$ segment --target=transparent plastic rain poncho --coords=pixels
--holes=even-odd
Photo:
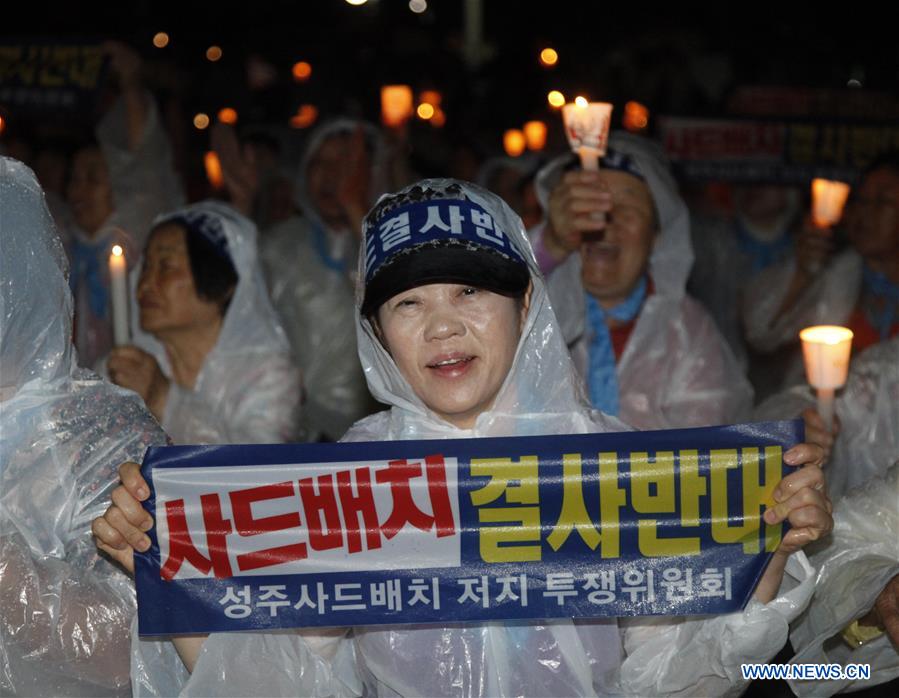
[[[790,686],[798,696],[827,696],[839,692],[856,690],[899,678],[899,654],[885,633],[860,647],[851,648],[839,638],[841,631],[853,621],[864,616],[872,607],[876,598],[891,579],[899,574],[899,453],[895,464],[860,487],[850,490],[836,504],[833,514],[835,526],[826,546],[817,545],[810,559],[819,571],[812,603],[792,627],[791,642],[796,652],[791,663],[870,664],[870,680],[791,681]]]
[[[136,294],[132,292],[131,315],[132,343],[155,357],[162,371],[171,382],[162,421],[163,427],[176,444],[275,443],[296,440],[299,428],[299,412],[302,391],[300,373],[293,360],[286,337],[270,301],[257,257],[255,224],[221,202],[206,201],[159,216],[154,226],[174,217],[202,214],[213,218],[221,224],[238,278],[238,283],[226,312],[216,344],[206,357],[192,389],[178,385],[171,377],[171,369],[165,348],[158,340],[140,328]],[[132,287],[138,281],[134,273]]]
[[[798,332],[806,326],[825,324],[844,325],[849,318],[859,298],[862,282],[862,259],[854,249],[845,249],[830,260],[800,296],[792,308],[774,320],[787,293],[796,269],[796,259],[790,259],[761,271],[747,287],[744,298],[744,313],[747,341],[758,351],[769,352],[788,344],[798,344]]]
[[[793,346],[795,351],[789,356],[781,387],[786,388],[803,382],[804,378],[799,336],[800,329],[814,325],[846,325],[860,297],[862,286],[863,260],[854,249],[848,248],[835,255],[817,274],[790,309],[778,316],[778,312],[787,294],[796,269],[796,259],[792,258],[764,270],[754,277],[745,289],[743,300],[743,314],[747,343],[758,352],[769,353],[783,347]]]
[[[260,245],[260,252],[274,306],[278,312],[303,375],[306,399],[304,404],[303,419],[307,439],[314,440],[321,437],[336,441],[353,422],[376,409],[367,390],[356,353],[353,294],[353,278],[358,247],[357,231],[330,229],[317,212],[307,189],[306,174],[309,164],[325,140],[332,136],[351,133],[361,124],[372,151],[371,193],[375,196],[384,191],[384,151],[377,129],[362,122],[342,119],[324,125],[311,135],[300,167],[297,188],[297,197],[303,216],[292,218],[264,232]]]
[[[156,216],[183,204],[184,198],[180,180],[174,169],[170,143],[161,122],[159,111],[152,96],[145,93],[146,109],[144,131],[138,147],[132,151],[128,146],[126,109],[123,101],[118,99],[97,126],[96,136],[109,170],[109,179],[113,197],[113,212],[92,238],[72,221],[70,227],[61,231],[73,268],[76,322],[75,342],[82,365],[92,367],[112,348],[111,308],[108,296],[109,281],[107,262],[113,244],[121,244],[132,267],[142,249],[153,220]]]
[[[728,215],[711,215],[691,211],[691,233],[695,258],[688,285],[691,294],[707,308],[742,365],[748,365],[747,349],[744,334],[742,313],[744,289],[753,277],[763,269],[793,257],[794,239],[792,231],[800,209],[799,191],[791,187],[783,208],[773,224],[763,227],[756,226],[742,210],[739,193],[734,193],[735,205],[733,213]]]
[[[867,348],[852,359],[846,386],[837,392],[835,400],[835,412],[840,422],[840,430],[835,440],[831,456],[825,467],[830,497],[836,501],[846,490],[859,487],[873,477],[881,475],[899,458],[899,336]],[[816,406],[815,392],[807,385],[797,385],[769,398],[756,408],[754,416],[759,420],[794,419],[806,408]]]
[[[0,695],[129,695],[129,627],[135,608],[133,585],[125,573],[98,554],[91,536],[91,520],[105,511],[113,488],[118,484],[117,469],[122,461],[142,459],[147,446],[165,444],[164,434],[136,395],[108,384],[89,371],[78,368],[71,342],[72,298],[67,282],[67,261],[33,172],[17,161],[0,156],[0,442]]]
[[[635,427],[646,429],[701,426],[736,422],[745,419],[752,405],[752,389],[740,365],[707,311],[686,293],[686,285],[693,259],[689,226],[689,214],[659,149],[650,140],[614,132],[608,147],[631,157],[644,177],[655,204],[659,229],[650,257],[648,271],[655,289],[640,310],[632,333],[617,364],[620,418]],[[590,337],[579,253],[573,253],[548,276],[549,295],[579,374],[586,378]],[[574,156],[568,153],[554,160],[538,174],[537,189],[544,211],[548,211],[549,195]]]
[[[393,695],[461,696],[646,694],[720,694],[741,691],[740,662],[767,660],[786,642],[787,624],[805,605],[811,592],[811,570],[801,553],[788,562],[789,591],[765,606],[752,601],[744,612],[708,619],[647,619],[618,624],[614,620],[538,625],[486,625],[356,630],[349,636],[300,632],[213,634],[206,641],[191,675],[187,674],[170,641],[134,639],[132,675],[136,695],[287,695],[326,696]],[[358,319],[359,354],[373,394],[393,408],[360,421],[344,438],[349,441],[568,433],[626,429],[625,425],[590,408],[583,398],[520,221],[499,199],[478,188],[463,184],[464,194],[493,212],[531,264],[533,286],[529,314],[513,367],[492,410],[482,414],[473,430],[462,431],[437,417],[415,396],[378,340],[368,320]],[[445,180],[428,183],[439,190],[451,183]]]
[[[740,662],[764,661],[774,655],[786,641],[788,624],[803,608],[811,594],[812,571],[802,553],[790,558],[785,586],[794,588],[766,605],[751,600],[744,612],[710,618],[664,618],[576,622],[518,623],[438,627],[356,628],[352,636],[369,696],[579,696],[623,694],[637,696],[668,694],[688,695],[737,694],[745,687],[740,678]],[[377,337],[368,319],[358,318],[359,353],[373,396],[393,407],[360,421],[344,436],[347,441],[392,440],[584,433],[626,430],[625,424],[588,407],[520,220],[503,201],[475,185],[460,183],[465,196],[487,209],[529,262],[533,284],[528,315],[512,368],[491,409],[481,414],[472,430],[460,430],[433,414],[414,393]],[[418,185],[441,191],[458,182],[450,180],[426,180]],[[362,300],[362,288],[357,291],[357,304]]]

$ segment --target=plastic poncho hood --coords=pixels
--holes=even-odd
[[[205,217],[224,235],[227,250],[238,276],[237,284],[225,314],[216,344],[205,358],[192,391],[172,383],[162,424],[177,443],[221,443],[283,441],[293,437],[301,391],[299,374],[290,357],[289,344],[269,298],[257,255],[255,224],[223,203],[206,201],[165,214],[156,219],[154,227],[166,222]],[[153,355],[166,375],[171,378],[171,367],[164,345],[153,336],[140,328],[135,289],[138,280],[136,274],[132,277],[131,320],[133,344]]]
[[[73,302],[68,287],[68,261],[45,203],[43,193],[32,171],[19,161],[0,156],[0,230],[3,234],[0,258],[0,348],[3,364],[0,368],[0,390],[10,392],[35,379],[46,381],[67,376],[75,366],[75,354],[71,344]],[[47,302],[34,302],[39,296]]]
[[[238,282],[224,318],[218,340],[206,363],[213,357],[260,352],[289,351],[287,340],[271,305],[257,258],[255,224],[228,206],[214,201],[205,201],[159,216],[154,222],[153,228],[170,221],[195,218],[198,213],[220,222],[227,244],[227,249],[238,275]],[[169,371],[169,363],[164,348],[160,342],[140,328],[136,297],[132,293],[132,310],[131,321],[134,343],[153,354],[164,370]]]
[[[378,192],[385,191],[386,169],[386,148],[379,130],[374,125],[364,121],[347,118],[338,118],[326,122],[311,133],[302,156],[297,176],[295,193],[296,201],[303,213],[307,217],[316,225],[324,229],[328,228],[320,215],[309,191],[308,180],[308,170],[311,163],[324,143],[331,137],[352,135],[358,128],[362,129],[371,164],[369,190],[373,196]]]

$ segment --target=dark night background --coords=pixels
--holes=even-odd
[[[864,121],[898,119],[899,53],[893,21],[860,6],[835,12],[817,8],[720,3],[713,7],[679,5],[663,13],[643,3],[482,1],[484,58],[477,67],[464,61],[465,0],[431,0],[424,14],[411,13],[406,0],[371,0],[358,8],[340,0],[295,1],[255,0],[245,3],[168,3],[141,0],[121,3],[35,3],[21,9],[0,31],[0,44],[40,37],[76,41],[115,37],[129,43],[143,54],[148,85],[163,99],[174,96],[186,125],[184,146],[190,151],[204,147],[205,134],[190,127],[191,116],[199,110],[213,115],[224,105],[238,110],[241,129],[257,124],[291,135],[286,123],[300,103],[316,104],[320,120],[342,113],[378,120],[380,84],[401,82],[442,91],[447,123],[440,133],[422,122],[413,125],[419,171],[436,175],[455,144],[468,143],[481,158],[501,152],[501,133],[535,117],[550,125],[550,148],[561,146],[560,116],[547,106],[546,93],[551,89],[615,103],[617,119],[628,99],[645,103],[653,117],[660,114],[716,116],[732,113],[728,100],[737,86],[764,85],[841,90],[857,105],[871,95],[871,108],[859,108]],[[275,69],[276,81],[264,89],[250,90],[246,78],[247,59],[255,55]],[[10,129],[34,138],[53,130],[54,114],[18,119],[8,114]],[[290,66],[300,59],[312,63],[313,75],[302,85],[291,80]],[[537,54],[547,45],[559,51],[560,60],[552,70],[540,65]],[[65,129],[92,124],[96,114],[64,115]],[[155,49],[150,41],[157,31],[166,31],[172,40],[165,49]],[[209,44],[221,45],[224,57],[214,64],[203,57]],[[886,96],[894,106],[891,114],[874,106]],[[816,114],[819,119],[846,115]]]

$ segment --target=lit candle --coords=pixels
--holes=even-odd
[[[109,259],[110,286],[111,292],[114,346],[122,346],[129,344],[128,315],[128,301],[127,268],[123,248],[119,245],[113,245]]]
[[[566,104],[562,109],[566,134],[571,148],[579,155],[583,170],[597,171],[599,167],[599,159],[606,153],[611,114],[613,105],[609,103],[589,102],[583,97],[577,97],[574,104]]]
[[[816,178],[812,182],[812,206],[813,220],[816,226],[823,228],[831,227],[839,221],[845,204],[849,194],[850,188],[847,183]]]
[[[387,127],[397,128],[402,126],[413,114],[413,94],[411,88],[407,85],[388,85],[381,88],[382,121]]]
[[[503,143],[506,154],[511,157],[518,157],[524,152],[526,145],[526,136],[520,129],[510,129],[504,132],[503,139]]]
[[[547,130],[546,124],[538,120],[526,122],[523,127],[523,131],[525,136],[527,146],[529,150],[538,151],[543,150],[546,144]]]
[[[814,326],[803,329],[800,333],[806,373],[809,384],[817,391],[818,411],[828,428],[832,430],[834,411],[834,395],[836,390],[844,386],[847,378],[853,333],[849,329],[837,326]]]
[[[207,151],[204,155],[204,164],[208,181],[214,189],[221,189],[223,186],[223,174],[220,159],[214,151]]]

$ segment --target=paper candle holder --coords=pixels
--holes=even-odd
[[[849,185],[843,182],[815,178],[812,182],[812,216],[815,225],[822,228],[831,227],[839,221],[850,191]]]
[[[807,378],[810,385],[817,390],[817,410],[829,431],[833,431],[835,390],[843,386],[847,380],[853,333],[849,329],[837,326],[815,326],[803,329],[800,333]]]
[[[601,102],[588,102],[579,98],[577,102],[564,105],[562,111],[566,135],[572,150],[579,155],[584,169],[598,170],[598,160],[606,153],[612,108],[613,104]]]
[[[853,332],[847,328],[836,326],[814,326],[803,329],[800,333],[807,379],[811,387],[835,390],[843,386],[847,379]]]

